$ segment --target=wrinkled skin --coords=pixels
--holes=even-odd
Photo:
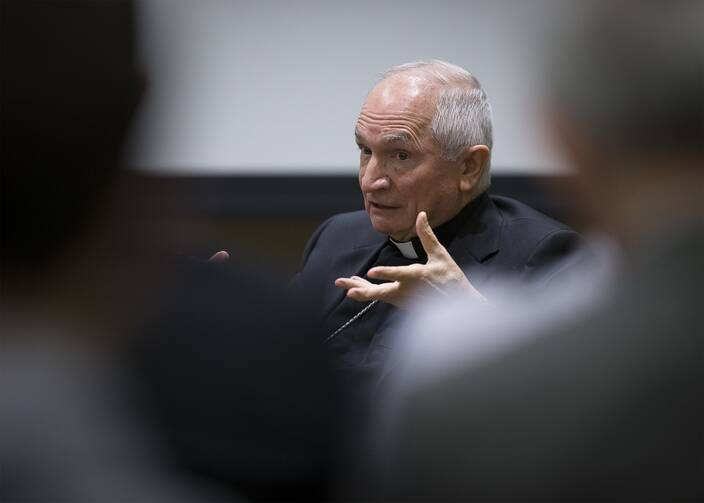
[[[433,137],[429,127],[435,108],[434,98],[437,87],[422,76],[399,74],[380,82],[369,94],[360,112],[355,131],[360,153],[359,183],[364,197],[365,208],[375,229],[402,242],[415,236],[415,222],[419,211],[427,211],[431,226],[436,226],[452,218],[469,200],[469,191],[463,185],[464,159],[450,161],[443,159],[439,146]]]

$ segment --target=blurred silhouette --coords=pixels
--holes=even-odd
[[[663,501],[704,499],[704,375],[703,300],[704,276],[704,105],[702,101],[704,48],[704,4],[696,1],[640,2],[589,2],[576,7],[574,23],[566,23],[563,38],[552,42],[551,70],[547,72],[553,134],[577,170],[577,182],[596,227],[607,232],[622,246],[622,267],[599,286],[583,280],[558,298],[525,300],[518,292],[504,305],[459,311],[455,305],[434,304],[407,325],[405,374],[390,387],[379,456],[382,499],[458,500]],[[426,360],[434,360],[433,369],[419,369]]]
[[[2,1],[1,227],[0,258],[2,290],[0,327],[3,335],[0,424],[1,500],[104,501],[173,501],[236,497],[291,499],[325,497],[331,472],[335,406],[340,396],[305,308],[262,278],[245,274],[235,265],[208,264],[173,256],[187,232],[171,209],[178,203],[171,194],[120,172],[122,147],[144,86],[136,57],[132,3],[120,0]]]
[[[132,355],[135,383],[139,388],[144,410],[150,411],[153,426],[163,435],[173,460],[191,473],[215,482],[253,500],[322,500],[327,498],[336,466],[336,454],[345,450],[340,430],[335,429],[337,416],[344,404],[344,393],[337,385],[325,348],[320,344],[304,299],[294,299],[285,291],[279,291],[259,275],[232,268],[192,262],[183,264],[180,272],[164,283],[138,329],[139,334]]]
[[[122,382],[122,371],[111,350],[124,313],[125,281],[117,281],[140,250],[136,245],[113,250],[108,204],[117,173],[122,143],[140,96],[142,84],[135,57],[131,3],[123,1],[103,2],[38,2],[2,1],[1,23],[2,66],[0,260],[2,288],[1,323],[3,336],[0,432],[1,495],[3,500],[77,501],[178,500],[190,498],[190,485],[176,481],[160,457],[158,449],[135,415]]]

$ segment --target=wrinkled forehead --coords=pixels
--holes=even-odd
[[[363,136],[392,135],[396,134],[409,137],[415,141],[420,142],[421,137],[426,131],[432,119],[435,109],[435,102],[436,86],[423,77],[411,75],[400,75],[391,77],[379,83],[371,90],[362,106],[356,125],[356,130],[358,134]]]

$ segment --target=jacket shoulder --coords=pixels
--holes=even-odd
[[[318,241],[323,242],[333,242],[337,246],[344,246],[353,247],[366,246],[378,242],[385,237],[373,229],[369,217],[365,211],[360,210],[358,211],[336,214],[326,220],[318,229],[314,234],[319,234]]]
[[[581,263],[588,262],[589,250],[586,241],[575,231],[568,226],[520,202],[506,197],[492,196],[492,200],[502,217],[502,224],[500,260],[505,263],[511,264],[515,271],[520,271],[534,281],[539,278],[546,280]]]
[[[540,245],[558,238],[572,240],[579,240],[579,235],[568,226],[538,211],[523,203],[506,197],[492,196],[492,201],[501,215],[502,224],[502,237],[511,241],[512,247],[517,247],[527,252]]]
[[[304,269],[313,254],[327,254],[334,250],[350,250],[379,243],[386,238],[374,230],[368,216],[364,210],[337,214],[324,221],[314,232],[308,241],[303,254],[302,267]]]
[[[519,201],[503,196],[496,196],[492,195],[491,200],[501,214],[505,224],[519,226],[524,226],[532,228],[537,232],[544,231],[561,230],[572,231],[570,227],[546,215]]]

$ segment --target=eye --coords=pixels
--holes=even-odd
[[[394,156],[395,158],[401,161],[407,160],[409,158],[409,154],[407,152],[401,151],[399,151],[394,154]]]
[[[371,149],[362,144],[358,144],[358,147],[363,155],[371,155],[372,153]]]

